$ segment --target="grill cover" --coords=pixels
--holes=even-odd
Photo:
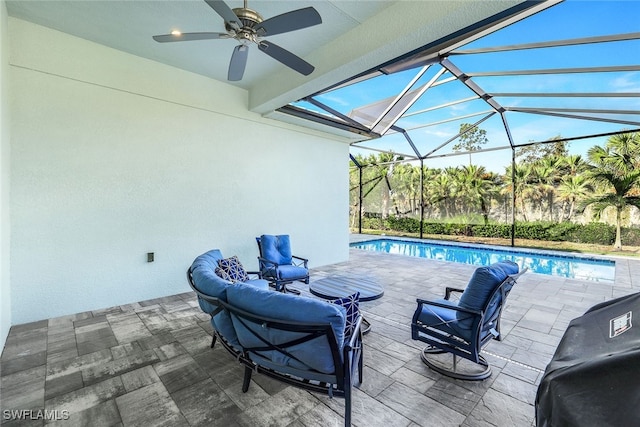
[[[551,361],[537,390],[536,403],[536,422],[538,427],[602,426],[640,426],[640,292],[593,306],[582,316],[571,321]]]

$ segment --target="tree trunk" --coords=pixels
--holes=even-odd
[[[622,249],[621,240],[621,215],[622,211],[619,207],[616,210],[616,236],[614,246],[614,250],[620,250]]]
[[[488,219],[488,215],[486,203],[483,197],[480,198],[481,210],[483,215],[484,223],[485,226],[488,225],[489,221]]]
[[[568,216],[568,220],[571,221],[573,220],[573,216],[574,212],[575,202],[573,198],[570,203],[569,213]]]
[[[526,213],[525,203],[524,200],[521,200],[521,212],[524,222],[526,222],[528,221]]]

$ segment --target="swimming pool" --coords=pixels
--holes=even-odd
[[[541,251],[529,251],[505,249],[485,248],[477,246],[423,242],[389,239],[376,239],[360,242],[354,242],[349,245],[355,248],[446,261],[477,265],[489,265],[500,260],[507,259],[516,262],[521,268],[528,267],[531,272],[563,277],[602,282],[614,282],[615,272],[615,261],[580,256],[548,254]]]

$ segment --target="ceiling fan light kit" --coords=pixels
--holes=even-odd
[[[265,20],[259,13],[247,7],[247,0],[244,1],[244,7],[231,9],[223,0],[204,0],[208,5],[224,19],[226,33],[209,32],[185,33],[174,31],[169,34],[152,36],[154,40],[161,43],[170,42],[234,38],[240,43],[234,50],[230,62],[227,77],[229,81],[238,81],[242,79],[247,62],[249,44],[254,43],[258,45],[258,49],[288,67],[304,75],[309,75],[314,71],[314,67],[303,59],[272,42],[263,39],[263,37],[304,29],[322,23],[321,17],[313,7],[302,8],[281,14]]]

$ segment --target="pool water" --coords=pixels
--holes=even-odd
[[[495,262],[506,259],[516,262],[521,268],[528,267],[531,272],[562,277],[602,282],[614,282],[615,272],[615,261],[579,256],[548,254],[541,252],[505,249],[488,248],[451,244],[431,243],[389,239],[377,239],[367,241],[351,243],[350,246],[355,248],[431,259],[477,265],[489,265]]]

